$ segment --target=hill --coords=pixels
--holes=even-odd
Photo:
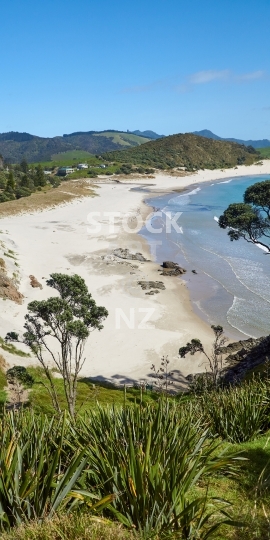
[[[161,138],[166,136],[164,135],[160,135],[150,130],[143,131],[137,130],[130,132],[127,130],[128,133],[133,133],[133,134],[155,140]]]
[[[270,147],[270,140],[266,139],[258,140],[244,140],[232,138],[222,138],[211,132],[210,130],[204,129],[205,130],[197,131],[193,132],[194,135],[202,136],[203,137],[210,138],[214,140],[227,141],[233,142],[247,146],[252,146],[257,149],[263,148]]]
[[[194,134],[187,133],[183,134],[174,135],[148,142],[146,144],[127,150],[104,153],[102,157],[108,161],[120,161],[124,163],[149,166],[162,169],[178,167],[184,167],[188,170],[207,168],[209,169],[233,167],[242,164],[251,164],[258,158],[258,154],[253,148],[231,142],[215,140],[194,135]]]
[[[0,152],[6,161],[12,163],[19,163],[25,158],[29,163],[38,162],[49,161],[53,158],[51,157],[63,152],[78,151],[83,151],[92,154],[100,154],[108,151],[119,150],[123,148],[133,147],[147,142],[150,139],[131,133],[127,133],[113,130],[98,132],[94,131],[84,132],[78,132],[50,138],[44,138],[26,133],[12,132],[0,134]]]

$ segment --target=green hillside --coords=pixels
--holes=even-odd
[[[130,146],[131,147],[146,143],[146,142],[150,141],[150,138],[145,137],[130,133],[125,133],[109,131],[108,132],[96,133],[93,135],[96,137],[106,137],[110,140],[115,144],[122,145],[120,146],[126,147]]]
[[[118,161],[135,165],[143,165],[163,169],[179,167],[184,167],[188,170],[207,168],[209,169],[233,167],[242,164],[249,165],[258,159],[259,155],[253,148],[249,148],[245,146],[230,142],[214,140],[188,133],[169,136],[155,140],[134,148],[121,151],[108,152],[104,153],[102,157],[108,161]]]
[[[270,158],[270,147],[267,147],[263,148],[258,148],[258,151],[263,158]]]
[[[65,153],[82,152],[94,155],[99,155],[104,152],[118,150],[133,147],[147,142],[150,139],[130,133],[127,133],[111,130],[102,132],[79,132],[61,136],[49,138],[40,137],[26,133],[21,133],[13,132],[0,134],[0,153],[7,162],[12,163],[19,163],[25,158],[28,163],[47,162],[53,160],[57,160],[57,155]]]

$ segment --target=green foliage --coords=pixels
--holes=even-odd
[[[61,506],[74,506],[98,497],[86,491],[82,492],[74,489],[75,485],[81,487],[79,482],[87,462],[84,450],[77,450],[66,455],[65,444],[65,433],[68,426],[68,422],[65,417],[49,420],[44,417],[35,418],[32,414],[21,412],[14,416],[11,412],[5,415],[0,426],[1,447],[0,452],[0,525],[2,529],[8,529],[15,525],[19,525],[24,521],[29,521],[37,519],[51,518]],[[99,501],[97,505],[90,503],[89,506],[96,507],[103,505]]]
[[[31,355],[19,349],[11,343],[6,342],[1,336],[0,338],[0,347],[4,350],[8,352],[17,356],[24,357],[28,357]]]
[[[201,491],[200,496],[196,496],[193,491],[196,484],[216,471],[225,468],[228,473],[233,467],[234,459],[231,455],[225,456],[216,442],[208,439],[208,432],[202,429],[199,421],[193,421],[193,410],[169,405],[167,401],[160,401],[158,407],[130,408],[118,411],[112,410],[107,412],[102,409],[85,419],[78,419],[74,428],[74,443],[87,448],[92,471],[85,480],[88,488],[94,483],[103,482],[109,492],[119,493],[109,511],[126,526],[134,527],[146,536],[151,534],[154,528],[156,532],[176,530],[182,539],[207,538],[216,530],[224,518],[230,523],[230,518],[225,510],[228,505],[223,501],[219,512],[217,503],[213,512],[208,505],[207,488]]]
[[[6,375],[8,380],[13,381],[17,380],[21,383],[26,387],[30,388],[33,386],[34,380],[34,379],[30,373],[29,375],[29,373],[25,367],[21,366],[15,366],[12,368],[8,369]]]
[[[22,172],[26,175],[27,175],[29,167],[27,161],[24,159],[23,159],[20,164],[20,168]]]
[[[253,380],[242,385],[212,392],[207,392],[203,394],[199,402],[199,408],[205,418],[205,421],[209,423],[214,434],[218,434],[222,439],[234,443],[239,443],[253,440],[260,434],[269,429],[270,393],[269,383]]]
[[[65,393],[70,414],[74,416],[76,403],[78,375],[83,365],[83,355],[85,344],[91,330],[103,328],[102,321],[108,316],[108,312],[104,307],[98,306],[90,294],[83,278],[78,275],[69,276],[64,274],[54,273],[46,283],[59,293],[59,297],[52,297],[43,301],[34,301],[28,304],[28,313],[25,317],[26,322],[24,326],[26,331],[23,336],[23,341],[31,350],[42,366],[49,382],[48,390],[55,408],[59,413],[61,409],[58,402],[54,384],[48,367],[43,355],[44,350],[50,354],[51,360],[63,377]],[[16,333],[10,333],[6,335],[7,340],[17,340]],[[51,349],[51,340],[54,340],[57,349],[57,353]]]
[[[52,160],[57,161],[64,159],[72,159],[84,160],[91,155],[99,155],[104,152],[131,147],[147,142],[147,138],[139,136],[135,134],[120,132],[112,130],[101,132],[79,132],[68,135],[49,138],[33,136],[29,134],[12,133],[0,134],[0,151],[10,163],[22,163],[22,157],[30,163],[49,162]]]
[[[244,203],[238,203],[230,204],[219,219],[219,226],[224,229],[229,229],[228,234],[231,241],[242,238],[248,242],[262,246],[270,253],[270,245],[264,242],[264,238],[269,238],[270,232],[270,180],[266,180],[255,184],[249,187],[244,194]]]
[[[176,167],[183,166],[188,170],[207,168],[213,169],[218,168],[226,168],[236,166],[240,161],[246,165],[253,163],[258,156],[249,152],[248,148],[238,144],[227,142],[213,140],[187,133],[165,137],[154,141],[148,142],[135,148],[121,151],[109,152],[103,154],[103,158],[110,161],[118,161],[127,164],[140,165],[163,169],[168,169]]]
[[[41,165],[39,164],[36,168],[36,169],[34,177],[34,185],[37,187],[44,187],[46,184],[46,178],[43,170]]]
[[[260,154],[260,156],[264,159],[270,158],[270,147],[267,147],[263,148],[259,148],[257,149]]]
[[[73,512],[72,517],[66,514],[60,513],[51,520],[46,520],[41,522],[37,521],[21,526],[1,535],[1,540],[92,540],[142,540],[137,534],[126,530],[118,524],[105,519],[103,520],[86,512]]]

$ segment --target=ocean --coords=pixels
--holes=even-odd
[[[241,239],[231,243],[226,231],[219,228],[217,220],[230,203],[243,201],[243,195],[247,187],[259,181],[269,179],[269,176],[249,176],[236,179],[228,179],[205,184],[199,184],[196,188],[179,194],[176,192],[153,198],[148,198],[145,202],[155,210],[140,233],[149,242],[154,259],[161,264],[165,259],[177,262],[187,270],[184,279],[189,289],[194,311],[210,324],[222,325],[228,337],[232,339],[263,336],[270,334],[270,256],[261,249]]]

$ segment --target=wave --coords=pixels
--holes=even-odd
[[[222,182],[217,182],[217,184],[227,184],[231,182],[232,182],[233,179],[228,179],[230,180],[220,181]]]
[[[189,197],[193,195],[196,195],[201,189],[202,188],[198,187],[196,188],[190,192],[186,193],[183,194],[173,198],[168,201],[168,205],[175,205],[177,206],[180,202],[181,206],[189,203]]]

